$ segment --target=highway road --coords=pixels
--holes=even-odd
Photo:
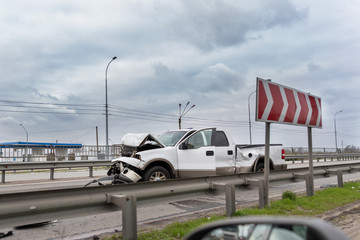
[[[91,238],[95,235],[110,233],[121,230],[121,212],[114,212],[112,213],[93,215],[70,219],[54,219],[50,223],[29,227],[0,229],[1,232],[13,231],[13,236],[6,237],[7,240],[18,239],[82,239]],[[138,229],[151,229],[162,226],[176,220],[177,221],[208,215],[214,213],[224,213],[225,197],[222,192],[214,193],[205,193],[200,196],[187,196],[187,198],[177,199],[153,205],[148,205],[138,206]],[[48,179],[48,173],[35,173],[17,174],[7,177],[8,183],[1,184],[0,192],[27,191],[33,189],[37,190],[42,189],[81,186],[91,180],[87,175],[87,171],[75,171],[68,173],[56,173],[56,179],[52,181]],[[294,182],[282,182],[270,183],[269,198],[279,198],[284,191],[288,190],[300,193],[306,190],[304,181],[298,181]],[[258,203],[258,188],[245,188],[236,188],[236,202],[238,208],[250,205],[254,205]],[[335,176],[326,178],[315,178],[315,189],[320,189],[320,187],[329,184],[337,184],[337,179]],[[360,180],[360,173],[343,174],[344,181],[351,181]],[[94,172],[94,177],[106,175],[106,170],[98,170]],[[290,164],[288,168],[307,166],[306,162],[303,164]],[[328,163],[315,163],[315,165],[320,164],[330,164]],[[71,174],[70,179],[68,174]]]

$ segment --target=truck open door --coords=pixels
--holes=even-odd
[[[216,171],[215,152],[216,148],[212,144],[212,140],[215,135],[216,129],[212,128],[207,129],[203,129],[196,132],[181,142],[178,147],[178,162],[179,176],[189,178],[189,177],[212,176],[216,175]]]

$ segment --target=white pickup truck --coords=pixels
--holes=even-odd
[[[205,128],[201,129],[189,129],[170,131],[164,133],[156,138],[149,134],[127,134],[122,138],[123,149],[121,157],[113,160],[114,164],[108,172],[108,176],[114,176],[114,183],[126,183],[141,181],[153,181],[164,180],[172,178],[187,178],[205,176],[230,175],[248,172],[263,171],[264,167],[265,149],[265,145],[239,145],[234,143],[230,136],[223,131],[215,128]],[[286,169],[285,154],[282,144],[270,145],[270,170]]]

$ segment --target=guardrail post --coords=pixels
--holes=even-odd
[[[54,168],[50,168],[50,180],[54,180]]]
[[[337,170],[333,171],[329,170],[328,173],[332,173],[337,175],[338,185],[338,187],[343,187],[343,177],[342,172],[341,170]],[[351,172],[351,169],[350,170]]]
[[[313,188],[314,190],[312,183],[314,182],[312,181],[311,180],[310,176],[307,172],[307,174],[297,174],[293,173],[294,178],[297,178],[304,179],[306,184],[306,188],[307,196],[309,197],[314,195],[314,193]]]
[[[89,168],[89,177],[93,177],[93,168],[91,165]]]
[[[136,201],[136,197],[134,196],[116,195],[109,195],[111,196],[107,196],[107,202],[115,204],[121,207],[122,211],[122,239],[129,240],[136,240],[137,238],[137,218]]]
[[[215,183],[211,183],[211,188],[214,189],[224,190],[225,191],[226,207],[226,215],[227,217],[231,217],[235,212],[236,209],[235,204],[235,185],[233,184]]]
[[[2,183],[5,183],[5,170],[2,170],[2,175],[1,180],[2,178]]]
[[[234,184],[226,184],[225,187],[226,205],[226,215],[227,217],[231,217],[235,212],[236,207],[235,206],[235,188]]]
[[[339,170],[337,172],[338,183],[338,187],[343,187],[343,177],[342,172],[343,171]]]
[[[267,200],[265,190],[265,181],[264,179],[260,180],[256,180],[246,179],[246,183],[252,185],[256,185],[258,187],[259,191],[259,209],[263,209],[266,205],[267,207]]]

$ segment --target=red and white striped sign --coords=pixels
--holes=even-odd
[[[256,115],[256,121],[271,122],[298,125],[303,125],[313,127],[322,128],[321,100],[320,98],[294,89],[262,79],[257,78],[257,92]]]

